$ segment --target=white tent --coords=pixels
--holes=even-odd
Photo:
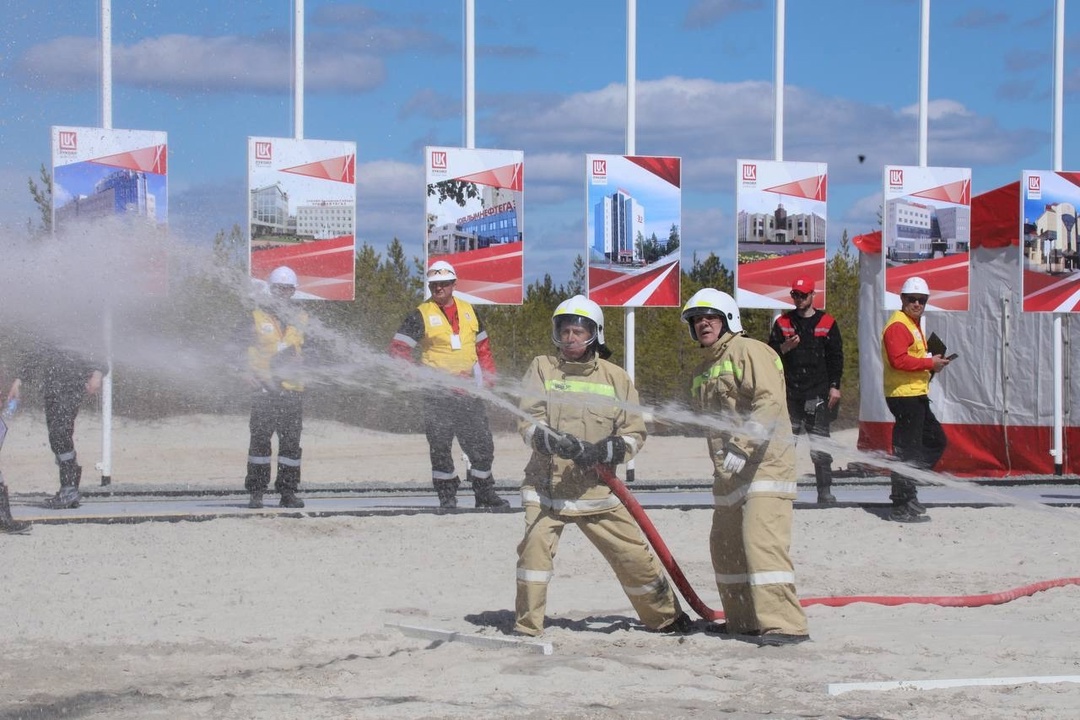
[[[973,197],[969,310],[965,312],[926,312],[925,333],[936,332],[959,357],[932,382],[930,396],[934,413],[945,428],[949,447],[936,469],[956,474],[1001,477],[1055,472],[1052,451],[1053,411],[1053,313],[1022,312],[1020,280],[1020,197],[1018,182]],[[852,239],[861,252],[860,261],[860,449],[890,451],[893,420],[881,393],[882,364],[879,339],[889,312],[884,309],[884,273],[879,232]],[[1064,340],[1064,449],[1062,465],[1065,474],[1080,474],[1080,452],[1068,452],[1080,442],[1080,414],[1075,406],[1080,396],[1080,320],[1066,313],[1062,321]]]

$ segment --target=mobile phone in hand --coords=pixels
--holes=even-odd
[[[954,360],[958,357],[958,353],[953,353],[946,357],[945,359],[950,361]]]

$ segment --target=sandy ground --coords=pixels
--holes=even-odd
[[[262,517],[179,523],[38,525],[28,536],[0,536],[0,720],[19,718],[684,718],[1074,718],[1080,704],[1080,683],[1025,684],[827,694],[830,683],[1080,675],[1080,586],[1063,587],[980,608],[869,604],[807,608],[813,642],[786,648],[762,648],[700,632],[677,638],[644,631],[600,555],[571,527],[564,536],[550,593],[547,633],[553,654],[410,638],[392,625],[401,624],[503,639],[512,625],[515,549],[522,530],[521,512],[361,517]],[[888,523],[861,508],[797,510],[793,550],[801,596],[980,595],[1079,574],[1080,511],[1069,509],[934,508],[932,522],[917,527]],[[197,416],[150,424],[116,422],[113,477],[116,485],[240,486],[246,449],[246,419]],[[429,468],[423,438],[364,432],[331,423],[306,423],[305,484],[425,485]],[[708,555],[709,510],[660,510],[651,516],[704,602],[718,606]],[[56,481],[40,420],[30,414],[14,423],[1,462],[10,487],[21,496],[54,491]],[[703,480],[710,474],[701,439],[650,438],[637,464],[639,482]],[[498,437],[496,473],[502,486],[516,482],[526,454],[519,439]],[[87,468],[100,459],[99,420],[89,412],[78,425],[77,446]]]

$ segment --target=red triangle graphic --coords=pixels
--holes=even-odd
[[[821,175],[762,189],[762,191],[819,201],[827,201],[827,175]]]
[[[355,155],[350,154],[283,169],[280,171],[311,177],[350,184],[355,183]]]
[[[681,157],[625,156],[627,160],[643,168],[678,188],[681,183],[681,175],[680,171]]]
[[[1065,180],[1075,185],[1080,186],[1080,172],[1057,172],[1057,174]]]
[[[911,196],[944,201],[964,205],[970,205],[970,180],[964,179],[937,187],[928,189],[920,192],[912,193]]]
[[[458,180],[473,182],[478,184],[517,191],[521,191],[523,187],[523,163],[517,163],[509,165],[459,177]]]
[[[163,175],[167,173],[167,145],[157,145],[136,150],[93,159],[91,162],[102,165]]]

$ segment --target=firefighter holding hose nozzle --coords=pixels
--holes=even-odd
[[[605,359],[611,355],[604,343],[604,319],[600,306],[579,294],[559,304],[552,317],[552,338],[559,352],[534,358],[524,377],[520,406],[533,420],[519,422],[523,440],[533,448],[522,489],[522,503],[525,509],[525,534],[518,547],[515,633],[534,637],[543,633],[548,585],[553,575],[553,559],[566,524],[576,525],[609,562],[634,609],[647,627],[662,632],[688,633],[693,624],[681,608],[667,577],[627,509],[599,477],[595,468],[600,463],[612,468],[634,457],[646,439],[646,427],[642,415],[626,408],[638,405],[638,394],[626,371]]]
[[[794,446],[789,421],[782,364],[776,352],[765,343],[743,336],[738,305],[730,295],[707,287],[694,294],[683,307],[682,318],[688,325],[691,338],[700,346],[702,359],[694,374],[691,393],[696,411],[717,414],[723,425],[707,434],[708,446],[714,465],[714,508],[709,548],[727,623],[710,629],[766,645],[787,645],[809,640],[806,618],[796,595],[793,566],[789,553],[796,486]]]

